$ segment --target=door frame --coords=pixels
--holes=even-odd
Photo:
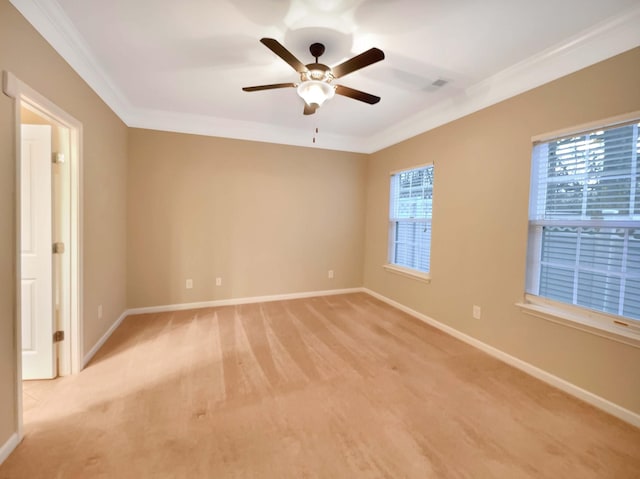
[[[66,359],[59,362],[63,366],[62,375],[79,373],[82,368],[83,338],[82,309],[83,292],[82,269],[82,147],[83,130],[82,123],[26,84],[10,72],[3,71],[3,90],[6,95],[14,99],[14,106],[16,189],[15,196],[16,206],[14,223],[16,230],[16,239],[14,255],[15,321],[16,375],[16,415],[18,440],[22,440],[23,434],[22,354],[21,323],[21,206],[20,202],[21,168],[21,111],[24,107],[36,113],[48,121],[68,129],[70,137],[68,162],[70,171],[68,188],[70,201],[69,222],[69,245],[65,245],[65,254],[69,254],[69,273],[63,276],[62,290],[68,295],[69,307],[62,322],[70,330],[65,332],[65,340],[68,336],[68,346],[58,351]]]

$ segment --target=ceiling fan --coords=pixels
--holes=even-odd
[[[314,114],[321,105],[336,94],[344,96],[370,104],[374,104],[380,102],[380,97],[341,85],[333,85],[332,81],[384,59],[384,52],[377,48],[372,48],[332,68],[318,62],[318,58],[325,52],[325,46],[320,43],[313,43],[309,48],[311,55],[315,58],[315,62],[305,65],[300,61],[280,43],[276,40],[271,38],[262,38],[260,41],[299,73],[300,77],[300,83],[283,83],[246,87],[242,90],[249,92],[272,89],[295,87],[299,96],[305,101],[304,115]]]

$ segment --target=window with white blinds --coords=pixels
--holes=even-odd
[[[397,172],[391,175],[389,231],[389,263],[423,273],[429,272],[430,266],[431,223],[432,213],[433,165]]]
[[[532,161],[527,279],[527,292],[545,298],[633,319],[640,320],[640,153],[639,130],[640,123],[633,123],[552,140],[534,145]]]

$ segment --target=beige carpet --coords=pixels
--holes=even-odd
[[[0,478],[495,478],[640,478],[640,431],[560,392],[362,293],[300,300],[127,317],[86,370],[74,377],[61,378],[26,416],[26,439],[0,468]]]

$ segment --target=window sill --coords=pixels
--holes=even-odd
[[[631,323],[628,319],[582,308],[564,304],[527,294],[524,302],[516,304],[525,314],[583,331],[635,347],[640,349],[640,326]]]
[[[431,278],[429,274],[420,272],[406,268],[391,264],[384,264],[383,267],[384,269],[393,273],[413,279],[426,283],[431,283]]]

